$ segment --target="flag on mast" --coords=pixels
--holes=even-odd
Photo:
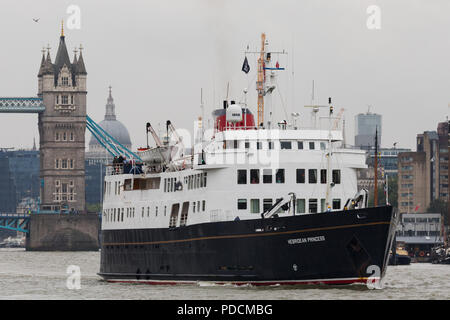
[[[246,73],[246,74],[250,71],[250,67],[248,63],[247,57],[246,56],[242,67],[242,71]]]

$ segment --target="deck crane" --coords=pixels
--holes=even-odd
[[[149,131],[152,135],[153,139],[154,139],[157,146],[158,147],[162,147],[162,143],[157,134],[149,122],[148,121],[146,125],[147,141],[147,148],[149,148],[148,139],[148,133]]]
[[[176,131],[176,130],[170,120],[167,120],[166,125],[166,129],[168,134],[170,129],[171,134],[175,137],[176,144],[180,144],[184,151],[184,145],[181,138]]]

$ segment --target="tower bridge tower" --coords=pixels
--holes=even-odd
[[[53,64],[48,47],[46,57],[44,49],[38,76],[38,96],[43,99],[46,111],[39,113],[38,123],[40,138],[40,167],[41,189],[41,210],[58,210],[65,207],[70,211],[85,212],[85,141],[86,119],[86,98],[87,94],[86,83],[87,74],[83,58],[81,45],[78,57],[75,49],[73,63],[70,60],[65,41],[64,31],[62,27],[58,50]]]

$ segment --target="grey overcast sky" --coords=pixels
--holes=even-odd
[[[279,93],[276,98],[278,118],[284,119],[286,113],[299,112],[304,125],[310,120],[309,110],[302,106],[311,103],[311,82],[315,81],[316,103],[326,104],[330,95],[337,110],[345,108],[347,142],[354,144],[355,115],[366,111],[371,104],[371,111],[382,115],[382,147],[390,147],[397,141],[397,147],[415,148],[415,134],[428,130],[436,130],[437,123],[447,119],[450,100],[450,0],[304,0],[300,1],[272,0],[175,0],[169,1],[57,0],[1,0],[0,21],[0,96],[35,96],[42,47],[50,44],[53,62],[59,41],[61,19],[65,21],[66,43],[72,58],[74,46],[84,45],[83,55],[88,74],[88,114],[97,121],[103,120],[108,89],[111,84],[118,118],[129,130],[134,148],[145,145],[145,122],[150,121],[155,127],[169,118],[177,128],[192,129],[194,120],[200,115],[200,88],[203,88],[206,114],[220,106],[226,94],[226,86],[230,82],[230,96],[239,101],[242,97],[242,88],[249,87],[248,102],[256,114],[256,95],[255,84],[256,56],[248,55],[251,71],[247,76],[241,70],[246,46],[255,51],[259,46],[261,32],[265,32],[272,50],[285,50],[289,55],[275,57],[287,70],[279,75]],[[31,147],[34,136],[38,142],[37,115],[0,114],[0,147]],[[70,29],[66,22],[72,15],[66,11],[71,4],[80,7],[80,29]],[[380,29],[369,29],[366,21],[373,16],[366,9],[373,4],[380,8]]]

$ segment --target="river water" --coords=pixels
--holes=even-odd
[[[450,265],[435,265],[427,263],[417,263],[406,266],[389,266],[382,284],[383,289],[370,289],[363,285],[339,286],[284,286],[262,287],[244,287],[209,285],[204,284],[171,286],[157,285],[108,283],[104,281],[96,274],[99,270],[100,252],[28,252],[23,249],[0,249],[0,299],[126,299],[211,300],[272,300],[343,299],[347,300],[362,299],[393,299],[397,300],[414,299],[427,299],[450,300]],[[75,281],[71,270],[79,270],[79,282]]]

